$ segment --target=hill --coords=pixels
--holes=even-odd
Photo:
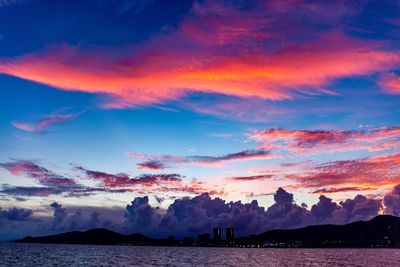
[[[237,243],[245,245],[250,244],[255,244],[263,246],[289,246],[312,247],[355,247],[398,246],[399,242],[400,217],[385,215],[380,215],[368,221],[359,221],[344,225],[315,225],[296,229],[280,230],[273,230],[260,234],[238,239]]]
[[[62,233],[63,234],[52,235],[40,237],[31,237],[29,236],[17,241],[23,243],[47,243],[70,244],[85,244],[106,245],[129,244],[143,244],[141,245],[150,244],[153,240],[153,239],[138,233],[132,234],[127,236],[119,233],[114,232],[110,230],[102,228],[95,228],[97,229],[92,229],[82,232],[78,231]]]
[[[259,234],[246,237],[239,238],[235,240],[234,246],[257,247],[399,247],[400,233],[400,217],[385,215],[380,215],[368,221],[359,221],[344,225],[314,225],[296,229],[278,230],[274,230]],[[184,241],[178,241],[171,237],[168,239],[154,239],[139,233],[125,235],[102,228],[97,228],[81,232],[78,231],[40,237],[26,237],[15,242],[33,243],[85,244],[106,245],[156,245],[165,246],[178,245],[189,246],[193,244],[192,239],[187,237]],[[209,246],[224,246],[224,243],[219,242],[215,244],[210,239]]]

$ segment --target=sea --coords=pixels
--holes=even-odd
[[[400,266],[400,249],[303,249],[297,248],[293,249],[277,248],[222,248],[194,247],[163,247],[119,246],[77,245],[37,244],[29,244],[9,243],[0,245],[0,266],[119,266],[241,266],[361,266]]]

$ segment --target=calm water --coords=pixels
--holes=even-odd
[[[140,247],[106,246],[74,245],[21,244],[0,244],[0,266],[400,266],[400,250],[396,249],[245,249],[223,248]]]

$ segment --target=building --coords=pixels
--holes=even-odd
[[[209,233],[205,233],[203,234],[199,234],[198,237],[198,244],[201,246],[209,246],[210,244],[210,235]]]
[[[193,238],[191,237],[185,237],[183,240],[183,246],[193,246]]]
[[[214,244],[218,244],[217,245],[221,243],[221,228],[213,228],[213,238]]]
[[[226,241],[227,245],[233,245],[234,243],[234,229],[231,227],[227,227],[226,230]]]

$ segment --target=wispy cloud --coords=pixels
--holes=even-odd
[[[11,124],[16,128],[25,131],[32,132],[36,134],[42,134],[46,132],[46,129],[53,125],[60,124],[64,122],[73,120],[80,116],[83,112],[79,112],[81,113],[67,114],[54,114],[46,116],[34,123],[28,123],[15,121]]]
[[[370,151],[387,151],[400,148],[400,126],[385,127],[363,130],[290,130],[279,128],[273,128],[260,131],[256,131],[250,135],[250,139],[260,143],[259,148],[270,149],[277,153],[284,153],[308,155],[314,154],[329,153],[363,150]]]
[[[360,187],[339,187],[335,188],[324,188],[316,190],[311,193],[316,194],[327,194],[345,192],[349,192],[364,191],[373,190],[376,188]]]
[[[167,168],[167,167],[163,162],[154,160],[155,161],[150,161],[139,163],[137,165],[140,169],[149,170],[163,170]]]
[[[141,194],[154,194],[162,192],[167,193],[181,193],[196,194],[206,192],[210,192],[210,194],[225,194],[222,187],[199,181],[194,179],[188,180],[183,176],[175,173],[167,174],[144,174],[132,177],[125,173],[115,174],[100,171],[88,170],[82,167],[74,167],[72,171],[76,179],[69,178],[52,171],[32,161],[22,160],[17,160],[10,162],[0,163],[0,167],[9,170],[13,175],[18,176],[23,175],[32,179],[40,185],[38,186],[15,186],[3,184],[0,193],[17,196],[38,196],[61,195],[72,197],[79,197],[101,193],[116,193],[135,192]],[[82,183],[86,180],[91,180],[97,184],[89,186]]]
[[[101,184],[107,187],[127,187],[136,185],[151,186],[157,185],[164,182],[167,183],[171,182],[172,183],[180,182],[182,177],[178,174],[173,174],[143,175],[138,177],[130,178],[127,174],[123,173],[119,174],[111,174],[104,172],[97,171],[87,170],[81,167],[76,167],[76,169],[82,171],[90,178],[96,181],[101,182]]]
[[[61,175],[59,175],[31,161],[21,160],[18,160],[10,162],[0,163],[0,167],[9,170],[13,175],[17,176],[24,175],[28,176],[32,178],[41,184],[47,186],[66,187],[77,186],[76,182],[72,178],[67,178]]]
[[[227,154],[222,156],[206,156],[202,155],[186,156],[160,155],[153,155],[133,152],[128,154],[128,156],[133,158],[146,160],[147,161],[138,164],[140,168],[140,166],[150,164],[155,161],[164,163],[169,164],[178,164],[187,163],[211,166],[217,165],[225,162],[234,161],[254,160],[267,159],[272,157],[269,150],[261,149],[248,149],[250,150],[245,150],[234,153]]]
[[[273,175],[256,175],[252,176],[239,176],[226,178],[226,180],[233,181],[254,181],[265,180],[270,179],[274,177]]]
[[[192,194],[196,194],[206,192],[211,192],[211,194],[223,194],[223,189],[209,184],[207,183],[194,180],[185,181],[184,176],[175,173],[167,174],[145,174],[134,177],[131,177],[125,173],[113,174],[98,171],[88,170],[82,167],[75,167],[75,169],[85,174],[89,178],[100,183],[100,185],[105,187],[105,188],[126,190],[127,192],[132,191],[143,193],[178,192],[183,192]]]
[[[313,188],[314,192],[323,193],[346,191],[352,191],[369,190],[384,186],[395,186],[400,180],[400,154],[377,156],[362,159],[334,161],[321,164],[316,164],[313,166],[295,174],[288,174],[285,178],[290,180],[296,182],[292,187],[303,188]]]
[[[383,87],[383,91],[389,94],[400,94],[400,77],[397,75],[393,73],[389,74],[388,74],[382,77],[379,83],[379,85]]]

